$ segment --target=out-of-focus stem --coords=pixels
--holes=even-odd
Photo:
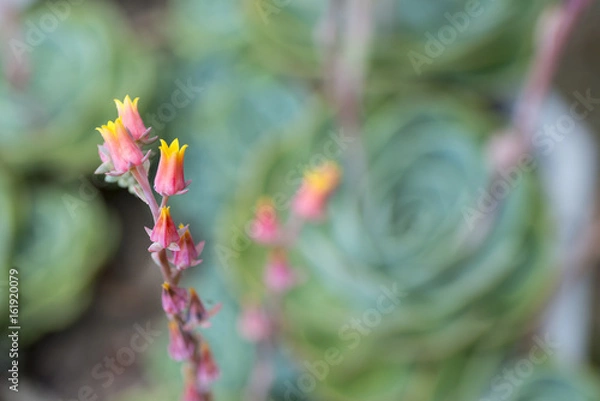
[[[171,268],[167,258],[166,251],[167,250],[163,249],[162,250],[158,252],[158,258],[160,262],[159,267],[160,265],[161,272],[165,281],[170,284],[175,285],[171,271]]]
[[[538,33],[538,43],[540,47],[534,56],[534,60],[530,68],[523,93],[515,111],[513,122],[517,134],[521,136],[524,148],[529,148],[534,130],[537,123],[543,102],[548,92],[555,74],[566,43],[577,21],[587,6],[591,4],[591,0],[569,0],[564,5],[550,11],[545,16],[544,24]]]
[[[159,214],[159,208],[148,179],[147,173],[142,165],[138,165],[130,171],[140,186],[142,190],[150,208],[154,222],[156,222],[158,218]]]
[[[369,52],[372,34],[373,4],[372,0],[350,0],[346,1],[330,0],[328,11],[319,27],[324,64],[324,87],[326,95],[336,110],[339,127],[343,130],[345,136],[354,138],[346,152],[347,163],[345,167],[346,175],[353,181],[358,182],[363,178],[367,167],[367,162],[361,136],[362,106],[362,99],[365,77],[369,59]]]

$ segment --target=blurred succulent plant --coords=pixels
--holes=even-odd
[[[398,79],[430,78],[472,81],[478,77],[507,70],[526,61],[532,41],[522,38],[531,38],[536,19],[547,0],[524,2],[516,0],[447,1],[419,0],[401,1],[395,0],[373,2],[373,36],[370,68],[373,74],[370,78],[371,84],[380,89],[388,89]],[[352,19],[339,15],[339,8],[347,2],[247,0],[243,2],[250,31],[254,56],[279,73],[310,77],[318,77],[322,71],[323,49],[319,48],[319,40],[332,28],[327,26],[324,18],[328,13],[328,7],[337,7],[332,13],[349,24]],[[512,29],[505,29],[508,23]]]
[[[493,351],[523,334],[529,320],[545,300],[556,275],[548,259],[550,229],[540,201],[539,189],[529,167],[492,182],[482,151],[487,136],[497,125],[493,117],[460,99],[415,95],[411,102],[399,102],[371,111],[362,137],[368,168],[359,175],[347,174],[330,207],[328,220],[323,226],[307,226],[301,236],[294,266],[304,267],[308,282],[292,290],[285,300],[287,340],[303,358],[322,358],[329,348],[339,350],[344,363],[332,369],[320,387],[334,399],[399,399],[409,388],[425,381],[430,394],[435,394],[436,374],[428,374],[429,369],[456,372],[449,361],[438,367],[439,360],[463,361],[461,354],[476,346],[477,352]],[[265,256],[252,247],[240,247],[231,229],[243,230],[251,219],[253,201],[261,195],[290,196],[299,178],[298,166],[310,164],[331,152],[331,123],[321,120],[297,137],[266,145],[247,169],[253,178],[243,181],[233,209],[223,223],[219,244],[229,251],[222,254],[221,262],[234,268],[234,277],[243,296],[257,298],[264,290],[260,275]],[[388,380],[391,387],[388,394],[377,398],[366,389],[358,395],[357,390],[377,387]],[[415,400],[431,400],[423,395]]]
[[[234,51],[247,44],[247,28],[244,20],[243,7],[240,2],[232,0],[224,0],[216,2],[197,0],[173,0],[170,4],[169,22],[171,27],[169,31],[173,49],[178,56],[187,59],[197,59],[202,58],[216,49],[228,51]]]
[[[89,284],[95,274],[115,248],[117,237],[107,235],[113,227],[113,221],[107,213],[97,192],[93,196],[89,193],[82,197],[80,187],[39,185],[34,188],[8,188],[3,180],[0,196],[3,203],[13,202],[17,207],[2,208],[0,212],[2,243],[12,245],[12,250],[2,254],[8,256],[7,265],[18,269],[22,286],[20,294],[20,316],[24,329],[21,334],[22,343],[28,343],[46,332],[64,327],[85,308],[90,298]],[[18,226],[16,231],[11,224]]]
[[[110,109],[113,95],[131,90],[148,95],[153,90],[154,62],[148,50],[138,43],[115,8],[108,3],[66,2],[38,2],[25,9],[23,4],[11,3],[2,4],[0,34],[4,40],[0,55],[0,66],[4,79],[0,80],[0,200],[2,204],[0,228],[2,239],[2,265],[18,268],[23,285],[20,297],[21,317],[25,325],[21,337],[24,345],[47,332],[63,328],[84,309],[90,296],[89,283],[116,246],[115,225],[105,208],[98,191],[83,177],[96,166],[98,137],[90,132]]]
[[[600,399],[600,388],[597,381],[587,372],[573,372],[558,368],[550,361],[541,366],[529,367],[527,371],[520,369],[518,374],[515,368],[511,369],[504,368],[503,373],[498,373],[492,390],[480,401],[532,401],[536,400],[553,401],[592,401]]]
[[[76,175],[82,170],[91,171],[95,165],[97,137],[89,134],[109,111],[110,99],[132,91],[149,98],[154,84],[155,69],[153,58],[143,44],[138,42],[116,10],[107,2],[63,2],[59,4],[45,2],[34,6],[5,25],[2,33],[6,38],[7,45],[0,54],[0,63],[7,78],[0,81],[0,157],[5,164],[27,170],[43,169]]]

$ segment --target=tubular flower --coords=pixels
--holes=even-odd
[[[170,145],[161,139],[159,149],[161,154],[154,184],[155,191],[164,196],[169,196],[181,194],[187,192],[186,187],[190,184],[184,180],[184,167],[183,169],[184,156],[187,145],[185,145],[180,148],[178,139],[174,139]]]
[[[297,279],[296,275],[288,262],[286,253],[282,250],[275,250],[270,254],[268,263],[265,270],[264,279],[266,286],[274,292],[281,293],[292,287],[297,283]]]
[[[190,267],[196,266],[202,262],[202,259],[198,259],[204,247],[205,242],[203,241],[196,245],[187,226],[180,225],[178,246],[179,250],[173,252],[172,262],[178,270],[184,270]]]
[[[210,348],[204,340],[200,347],[200,359],[197,366],[197,382],[200,390],[204,391],[209,389],[212,384],[220,377],[220,371],[212,355]]]
[[[151,129],[145,127],[144,123],[138,112],[138,102],[139,98],[136,98],[132,101],[128,94],[122,102],[117,99],[114,99],[119,115],[125,127],[130,133],[134,140],[143,140],[147,136]]]
[[[110,121],[105,125],[96,129],[100,132],[105,142],[99,150],[100,155],[103,162],[108,163],[108,156],[113,166],[113,170],[107,174],[116,175],[120,175],[125,173],[135,166],[142,165],[145,159],[144,155],[131,136],[123,124],[121,118],[117,118],[114,122]]]
[[[175,321],[169,321],[169,329],[170,341],[168,347],[168,351],[172,359],[178,361],[183,361],[189,359],[194,354],[195,346],[195,342],[190,333],[183,331],[180,325]]]
[[[306,172],[300,188],[294,197],[292,207],[294,212],[298,215],[309,220],[318,220],[322,218],[324,214],[327,201],[339,183],[341,173],[338,165],[333,162],[329,161],[316,168]]]
[[[280,233],[278,216],[272,199],[268,197],[263,197],[258,201],[256,209],[255,217],[251,224],[251,237],[255,242],[263,244],[272,244],[276,242]]]
[[[210,327],[209,319],[217,313],[218,313],[222,306],[222,304],[218,304],[209,310],[207,310],[195,291],[194,289],[190,289],[190,298],[191,296],[189,311],[188,320],[187,324],[193,326],[197,325],[204,328]]]
[[[179,250],[177,243],[179,239],[179,235],[169,211],[170,207],[162,207],[160,210],[160,214],[152,231],[147,228],[146,229],[149,234],[150,238],[153,243],[149,248],[149,252],[155,252],[166,248],[175,251]]]
[[[162,305],[165,312],[169,314],[174,315],[184,311],[187,306],[188,300],[188,293],[186,289],[173,286],[166,282],[161,286],[163,287],[161,299],[162,299]]]

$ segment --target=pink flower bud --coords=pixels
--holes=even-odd
[[[169,326],[170,342],[168,346],[168,351],[172,359],[178,361],[186,360],[193,356],[195,349],[195,342],[191,334],[183,330],[183,329],[176,321],[170,321]]]
[[[200,347],[200,359],[197,366],[197,382],[198,386],[201,391],[208,391],[213,383],[220,377],[220,370],[213,357],[211,350],[207,343],[203,341]]]
[[[204,392],[200,392],[197,385],[194,380],[187,379],[186,381],[183,396],[183,401],[209,401],[210,399]]]
[[[169,196],[181,194],[187,192],[186,186],[190,184],[184,180],[184,156],[187,145],[180,148],[178,139],[174,139],[171,145],[167,146],[167,143],[161,139],[161,144],[159,148],[161,154],[154,184],[155,191],[164,196]]]
[[[177,243],[179,239],[179,235],[174,223],[170,215],[169,207],[162,207],[160,210],[160,214],[152,231],[146,228],[147,231],[153,244],[147,249],[151,252],[156,252],[162,249],[179,250]]]
[[[179,250],[173,253],[172,263],[175,265],[178,270],[184,270],[190,267],[196,266],[202,262],[202,259],[198,259],[204,247],[204,240],[196,245],[187,226],[180,225],[179,235],[180,235],[178,243]]]
[[[163,287],[162,294],[162,305],[165,312],[172,315],[178,314],[186,309],[188,301],[188,293],[186,289],[173,286],[166,282],[161,286]]]
[[[326,204],[329,198],[338,185],[341,173],[337,164],[330,162],[325,162],[324,164],[312,170],[306,172],[301,186],[293,199],[292,208],[296,214],[308,220],[319,220],[324,216]]]
[[[271,198],[267,197],[263,197],[258,202],[256,209],[255,217],[251,224],[251,237],[255,242],[263,244],[275,244],[279,238],[280,233],[279,222],[274,204]]]
[[[191,298],[190,303],[188,319],[187,325],[190,327],[197,325],[204,328],[210,327],[209,319],[217,313],[218,313],[222,306],[222,304],[218,304],[209,310],[207,310],[195,291],[195,290],[191,288],[190,293]]]
[[[141,150],[127,131],[119,117],[114,122],[110,121],[106,124],[97,129],[100,133],[105,141],[102,149],[100,149],[100,155],[104,163],[109,156],[114,168],[109,174],[116,175],[121,175],[127,172],[134,166],[142,165],[145,159]]]
[[[238,330],[243,337],[249,341],[256,342],[267,339],[271,336],[271,325],[269,317],[263,309],[257,306],[249,306],[244,308],[238,322]]]
[[[140,116],[138,110],[138,102],[139,98],[135,98],[132,102],[128,94],[122,102],[117,99],[114,99],[119,115],[125,127],[130,133],[134,140],[142,140],[150,131],[150,129],[146,128],[141,117]]]
[[[295,273],[288,262],[286,253],[282,250],[276,250],[271,252],[264,274],[264,281],[268,288],[275,292],[280,293],[284,292],[295,285],[297,282],[297,278]]]

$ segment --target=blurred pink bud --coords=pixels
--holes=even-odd
[[[238,330],[243,337],[249,341],[256,342],[268,339],[271,334],[271,325],[269,317],[263,309],[257,306],[250,306],[244,308],[238,322]]]
[[[168,346],[168,351],[172,360],[181,361],[189,359],[194,354],[195,344],[191,334],[183,330],[181,326],[176,321],[170,321],[169,326],[170,342]]]
[[[203,241],[196,245],[187,226],[180,225],[179,235],[180,235],[178,243],[179,250],[173,253],[172,263],[175,265],[178,270],[184,270],[190,267],[196,266],[202,262],[202,259],[198,259],[204,247],[205,242]]]
[[[194,380],[187,380],[185,386],[183,396],[183,401],[209,401],[209,398],[205,396],[205,394],[199,391],[196,384]]]
[[[166,282],[162,286],[162,305],[165,312],[172,315],[178,314],[186,309],[188,302],[188,293],[186,289],[173,286]]]
[[[293,211],[298,215],[308,220],[318,220],[323,218],[327,201],[339,184],[341,173],[337,164],[333,162],[329,161],[313,169],[306,172],[302,183],[293,200],[292,207]]]
[[[218,313],[222,306],[222,304],[218,304],[209,310],[207,310],[201,300],[198,296],[194,289],[190,289],[190,294],[191,296],[188,320],[187,324],[192,327],[196,325],[205,328],[210,327],[209,319],[217,313]]]
[[[140,116],[138,110],[138,102],[139,98],[136,98],[132,101],[128,94],[122,102],[117,99],[114,99],[119,115],[125,127],[130,133],[134,140],[142,140],[150,131],[150,129],[146,128],[141,117]]]
[[[518,164],[519,159],[526,155],[522,140],[514,131],[504,131],[496,134],[489,140],[487,152],[491,169],[503,172],[513,167]]]
[[[211,350],[207,343],[203,341],[200,347],[200,359],[197,366],[197,382],[198,386],[201,391],[208,391],[213,383],[220,377],[220,370],[213,357]]]
[[[179,234],[170,215],[169,207],[162,207],[160,210],[160,214],[152,231],[146,228],[147,231],[153,244],[147,249],[151,252],[156,252],[166,248],[173,250],[179,250],[177,243],[179,239]]]
[[[276,250],[270,253],[268,262],[264,274],[264,281],[268,288],[275,292],[280,293],[284,292],[295,285],[297,282],[297,277],[291,266],[289,265],[286,252],[283,250]]]
[[[251,237],[255,242],[263,244],[272,244],[277,242],[280,233],[279,222],[274,204],[271,198],[267,197],[263,197],[258,201],[256,209],[255,217],[251,224]]]

